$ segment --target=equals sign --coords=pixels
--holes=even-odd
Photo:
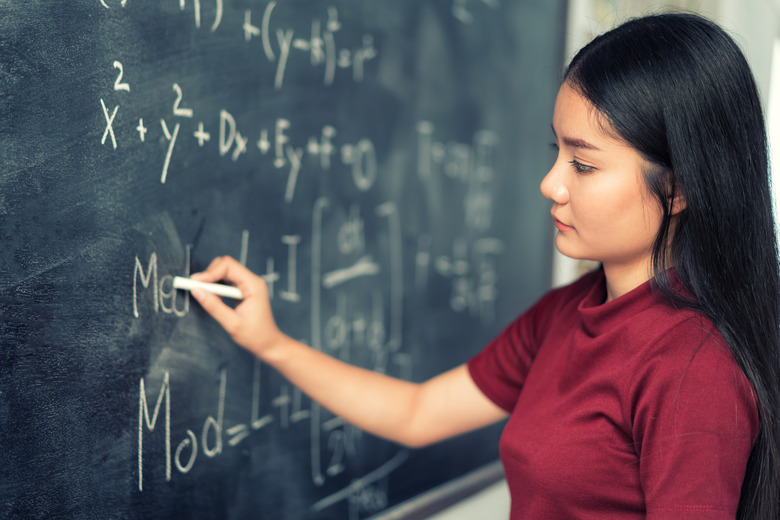
[[[238,444],[250,434],[249,428],[244,424],[240,424],[227,429],[227,434],[233,437],[227,443],[232,447]]]

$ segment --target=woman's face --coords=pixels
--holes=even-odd
[[[558,155],[556,161],[541,183],[542,194],[554,202],[551,211],[557,230],[556,245],[560,252],[572,258],[595,260],[603,263],[605,270],[630,270],[634,275],[647,277],[651,271],[651,248],[662,219],[660,204],[647,190],[641,167],[646,163],[636,150],[602,130],[601,122],[606,122],[589,102],[565,82],[557,95],[552,123]]]

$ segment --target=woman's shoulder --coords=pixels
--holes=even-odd
[[[668,304],[654,308],[642,332],[645,336],[641,343],[641,348],[634,355],[632,385],[634,391],[646,391],[653,387],[656,391],[664,390],[676,400],[688,394],[697,396],[701,403],[708,402],[718,403],[738,398],[745,405],[752,404],[752,389],[717,326],[708,318],[699,312],[688,309],[676,309]]]
[[[674,425],[682,430],[708,429],[730,436],[754,436],[757,430],[755,394],[750,383],[738,365],[721,334],[709,319],[691,312],[685,312],[686,318],[659,334],[652,343],[647,345],[633,364],[633,375],[630,380],[629,389],[631,416],[636,418],[644,412],[648,420],[661,414],[660,409],[667,407],[673,411]]]

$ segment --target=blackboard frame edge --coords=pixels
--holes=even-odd
[[[501,460],[496,460],[453,480],[445,483],[379,514],[371,517],[366,520],[422,520],[468,498],[505,478]]]

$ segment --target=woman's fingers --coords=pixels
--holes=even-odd
[[[228,256],[220,257],[214,259],[205,271],[191,275],[191,279],[203,282],[226,282],[231,283],[236,286],[241,290],[245,297],[252,292],[251,286],[254,276],[252,272],[233,258]]]
[[[214,258],[205,271],[194,274],[190,277],[199,281],[208,282],[215,282],[223,280],[228,281],[235,281],[230,278],[235,278],[238,266],[242,268],[247,272],[249,271],[234,259],[228,256]]]
[[[200,289],[192,290],[192,294],[204,309],[230,334],[239,325],[240,318],[234,309],[225,304],[219,296]]]
[[[226,256],[215,258],[204,272],[191,275],[193,279],[204,282],[217,282],[233,284],[240,289],[244,299],[234,308],[227,305],[216,295],[202,291],[192,294],[201,305],[231,336],[237,343],[250,350],[259,353],[264,346],[272,342],[278,330],[274,321],[269,302],[267,288],[263,279],[256,275],[235,259]]]

